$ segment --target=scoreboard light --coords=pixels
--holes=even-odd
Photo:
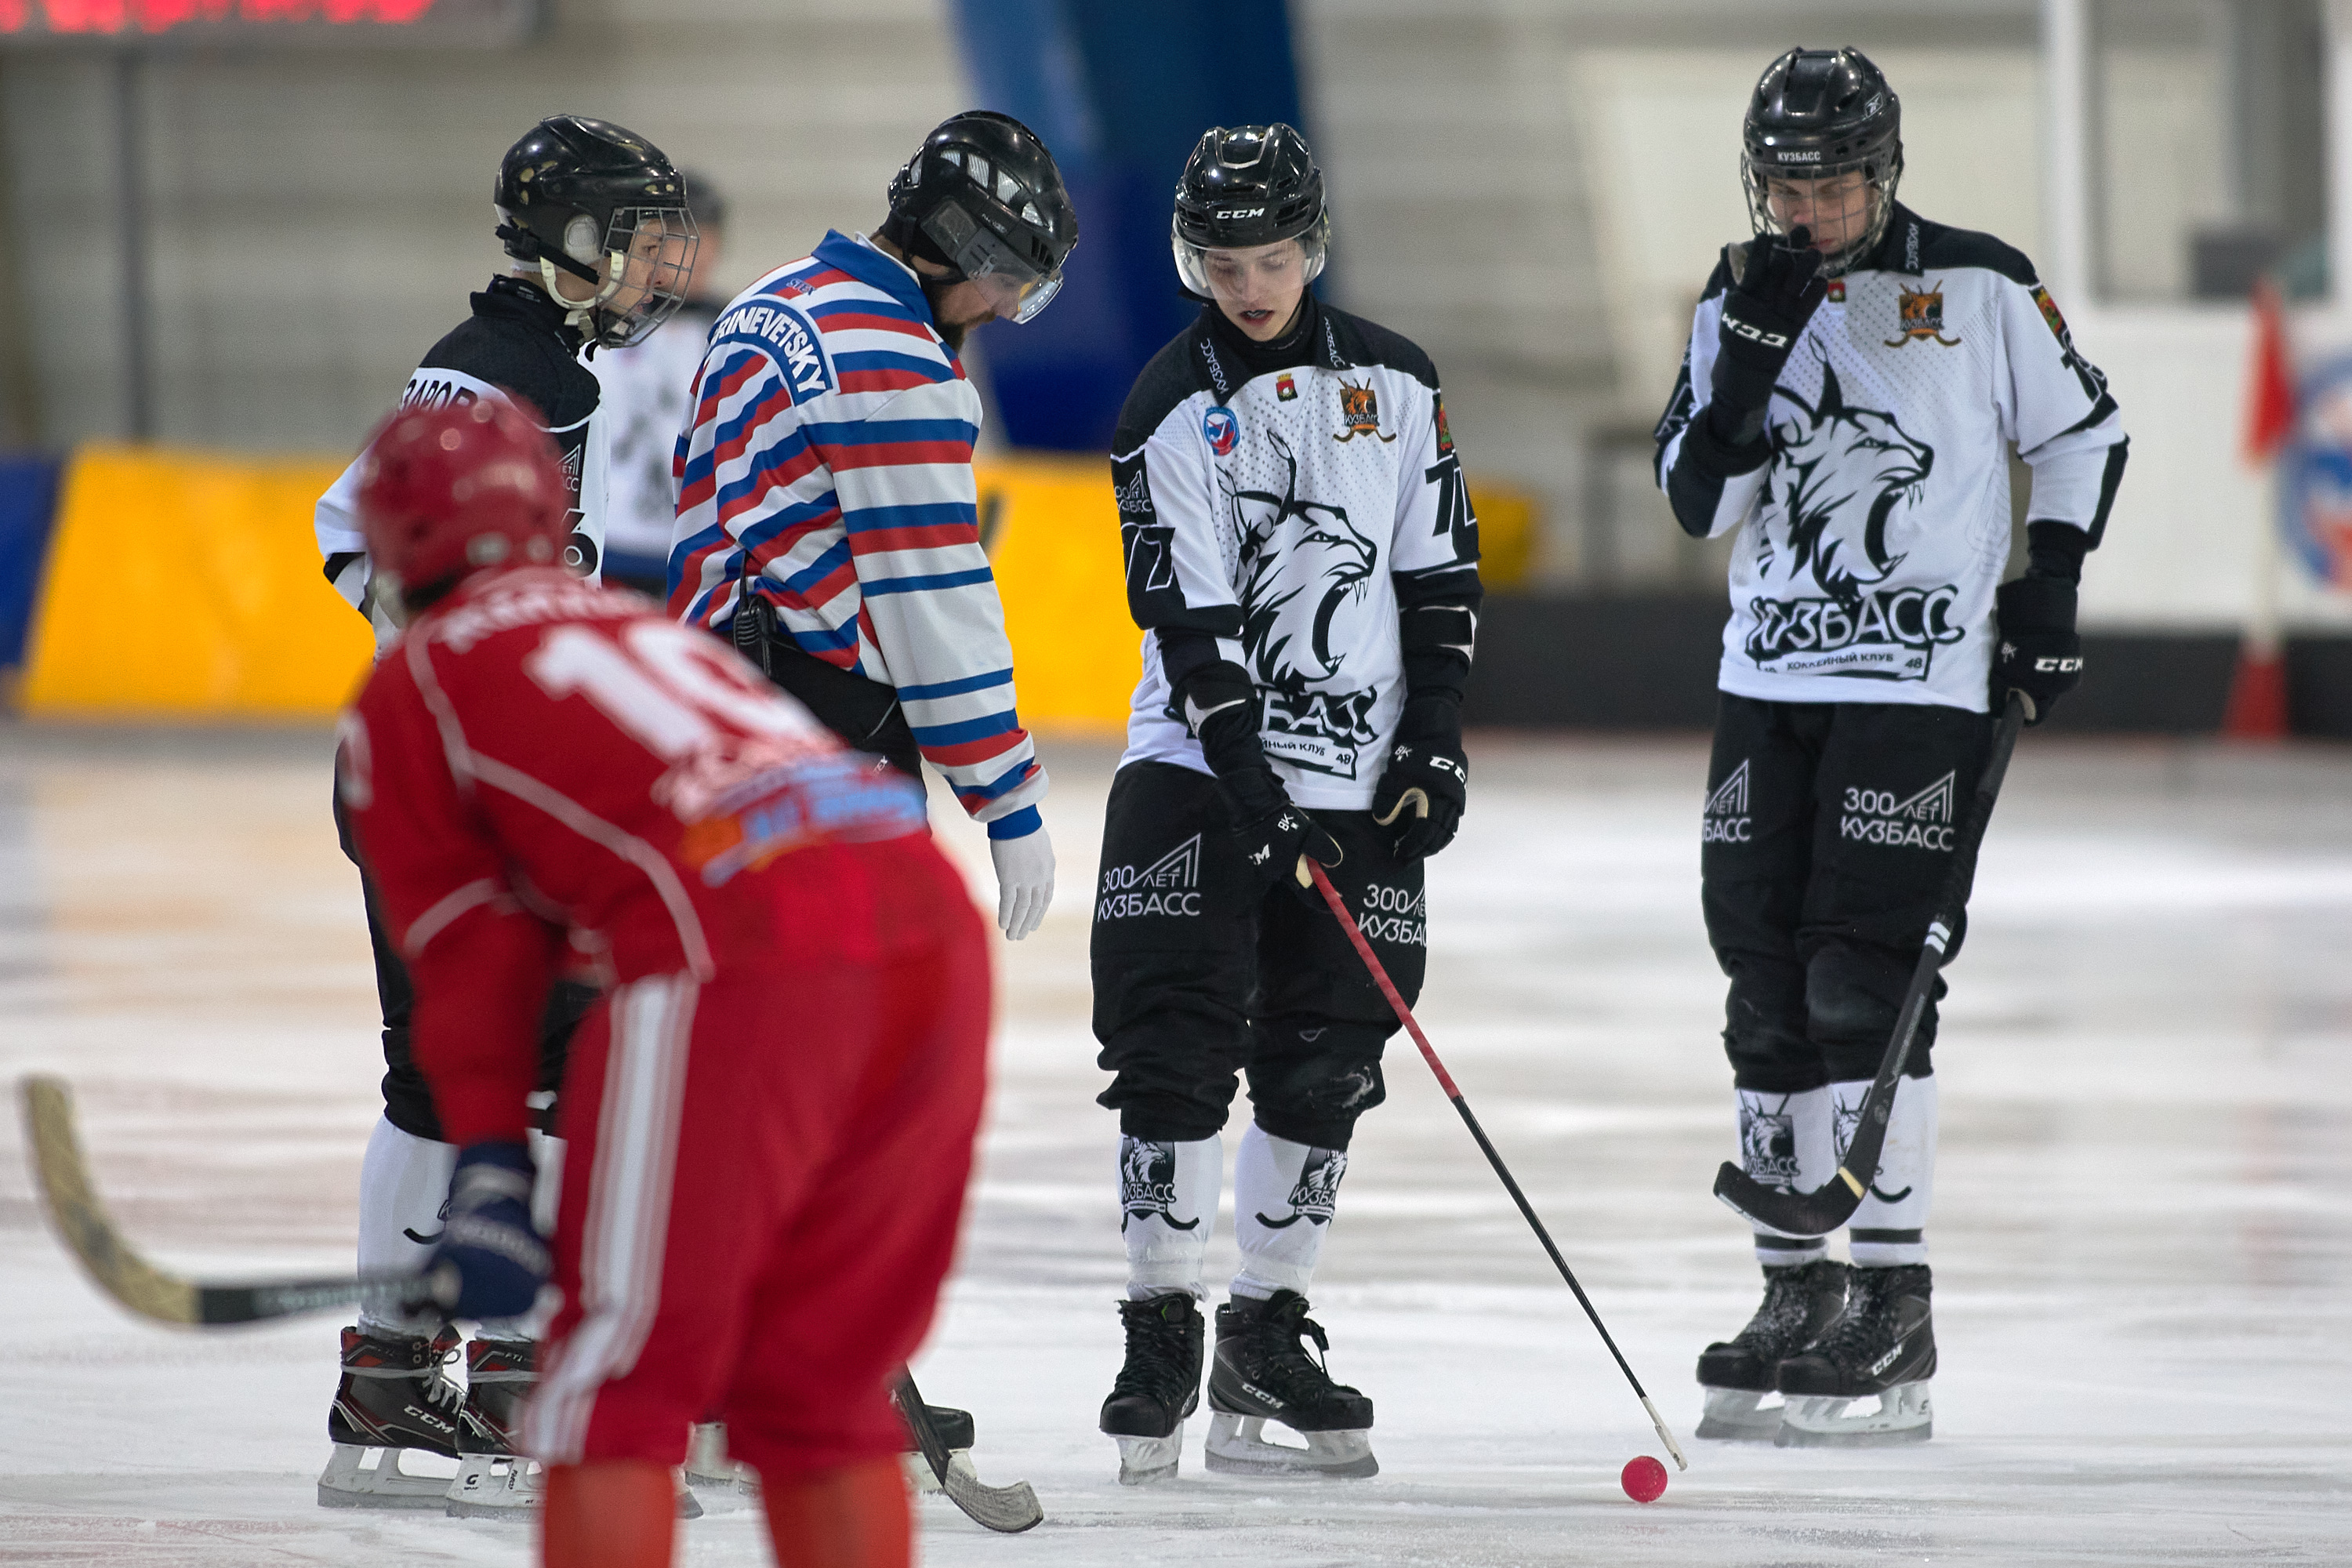
[[[279,43],[342,46],[488,47],[516,43],[530,34],[538,20],[539,0],[0,0],[0,47],[85,43],[121,45],[159,43],[239,47]]]

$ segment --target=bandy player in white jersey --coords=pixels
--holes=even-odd
[[[697,239],[678,171],[644,137],[604,121],[563,114],[541,121],[503,154],[493,194],[509,269],[471,298],[472,314],[427,352],[401,396],[406,409],[511,401],[554,439],[571,497],[563,564],[592,582],[601,574],[606,449],[597,380],[583,355],[643,341],[680,306],[693,268]],[[526,1323],[488,1323],[466,1347],[467,1385],[462,1394],[440,1371],[458,1342],[437,1316],[397,1321],[364,1313],[343,1335],[343,1375],[327,1421],[334,1449],[319,1486],[324,1506],[441,1509],[462,1512],[531,1504],[511,1455],[514,1410],[536,1373]],[[362,1169],[359,1265],[363,1273],[416,1268],[438,1239],[455,1155],[410,1048],[413,994],[406,967],[383,923],[381,900],[362,867],[383,1023],[385,1110],[371,1138]],[[396,606],[379,592],[358,512],[363,453],[318,502],[316,528],[328,577],[375,626],[381,648],[397,634]],[[542,1091],[560,1081],[566,1040],[595,994],[587,986],[559,980],[542,1018]],[[403,1470],[404,1448],[461,1459],[457,1482]],[[359,861],[344,805],[336,814],[346,854]]]
[[[1743,169],[1756,237],[1727,247],[1698,307],[1679,383],[1657,431],[1659,479],[1683,528],[1696,538],[1737,534],[1701,855],[1709,941],[1730,983],[1726,1027],[1745,1170],[1765,1184],[1812,1192],[1832,1177],[1889,1040],[1954,851],[1955,820],[1982,772],[1996,711],[2017,689],[2042,716],[2080,679],[2074,601],[2083,555],[2100,541],[2128,447],[2105,377],[2075,350],[2063,320],[2024,256],[1995,238],[1925,220],[1894,200],[1902,162],[1897,97],[1859,51],[1794,49],[1766,69],[1746,114]],[[1851,1268],[1828,1258],[1825,1240],[1756,1230],[1765,1300],[1748,1327],[1699,1359],[1708,1405],[1698,1436],[1846,1445],[1926,1440],[1933,1429],[1927,1385],[1937,1367],[1925,1227],[1933,1189],[1937,1116],[1932,996],[1895,1095],[1879,1173],[1850,1222]],[[2012,527],[2008,458],[2012,444],[2032,474],[2024,574],[2002,584]]]
[[[1173,241],[1180,272],[1203,310],[1139,375],[1117,425],[1111,465],[1144,668],[1108,804],[1091,951],[1095,1030],[1113,1081],[1099,1101],[1119,1114],[1118,1180],[1128,1264],[1125,1363],[1100,1414],[1130,1483],[1175,1475],[1185,1419],[1199,1400],[1205,1340],[1203,1262],[1222,1182],[1222,1135],[1243,1070],[1253,1108],[1237,1155],[1234,1205],[1242,1266],[1216,1314],[1207,1464],[1250,1471],[1372,1475],[1372,1400],[1332,1378],[1301,1342],[1326,1342],[1307,1300],[1359,1117],[1383,1100],[1381,1056],[1397,1021],[1328,909],[1302,879],[1307,857],[1321,864],[1404,995],[1417,995],[1427,951],[1422,860],[1450,842],[1466,800],[1460,711],[1480,595],[1476,529],[1429,358],[1408,340],[1313,298],[1329,233],[1321,177],[1299,132],[1281,124],[1209,131],[1178,184]],[[1302,1434],[1306,1446],[1262,1441],[1267,1419]]]

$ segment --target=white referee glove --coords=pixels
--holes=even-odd
[[[1035,807],[1029,807],[989,825],[991,854],[999,885],[998,924],[1007,939],[1019,942],[1037,929],[1052,899],[1055,864],[1050,840]]]

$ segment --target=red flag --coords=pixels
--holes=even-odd
[[[2242,451],[2248,463],[2259,466],[2272,460],[2293,430],[2295,415],[2295,393],[2291,373],[2281,300],[2274,282],[2266,277],[2257,283],[2252,295],[2254,335],[2253,353],[2250,370]]]

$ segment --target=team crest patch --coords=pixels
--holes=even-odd
[[[1203,416],[1203,437],[1217,457],[1231,455],[1236,444],[1238,436],[1238,421],[1232,410],[1222,405],[1209,407]]]
[[[1340,392],[1343,421],[1347,427],[1344,432],[1334,436],[1335,441],[1345,443],[1359,436],[1373,436],[1384,443],[1393,442],[1396,437],[1380,432],[1380,418],[1375,388],[1369,383],[1360,386],[1343,382]]]
[[[1288,373],[1284,373],[1277,377],[1276,386],[1278,401],[1295,401],[1298,396],[1294,375]]]
[[[1826,302],[1843,304],[1846,299],[1845,283],[1843,278],[1830,280],[1827,287]]]
[[[1895,340],[1884,340],[1884,346],[1899,347],[1916,340],[1931,340],[1944,346],[1958,346],[1960,340],[1944,336],[1943,293],[1940,285],[1934,289],[1916,290],[1902,288],[1898,303],[1900,336]]]
[[[1438,451],[1441,456],[1451,454],[1454,449],[1441,394],[1433,398],[1435,405],[1435,427]]]
[[[2037,285],[2030,291],[2045,322],[2063,344],[2069,342],[2068,327],[2062,314],[2044,287]]]

